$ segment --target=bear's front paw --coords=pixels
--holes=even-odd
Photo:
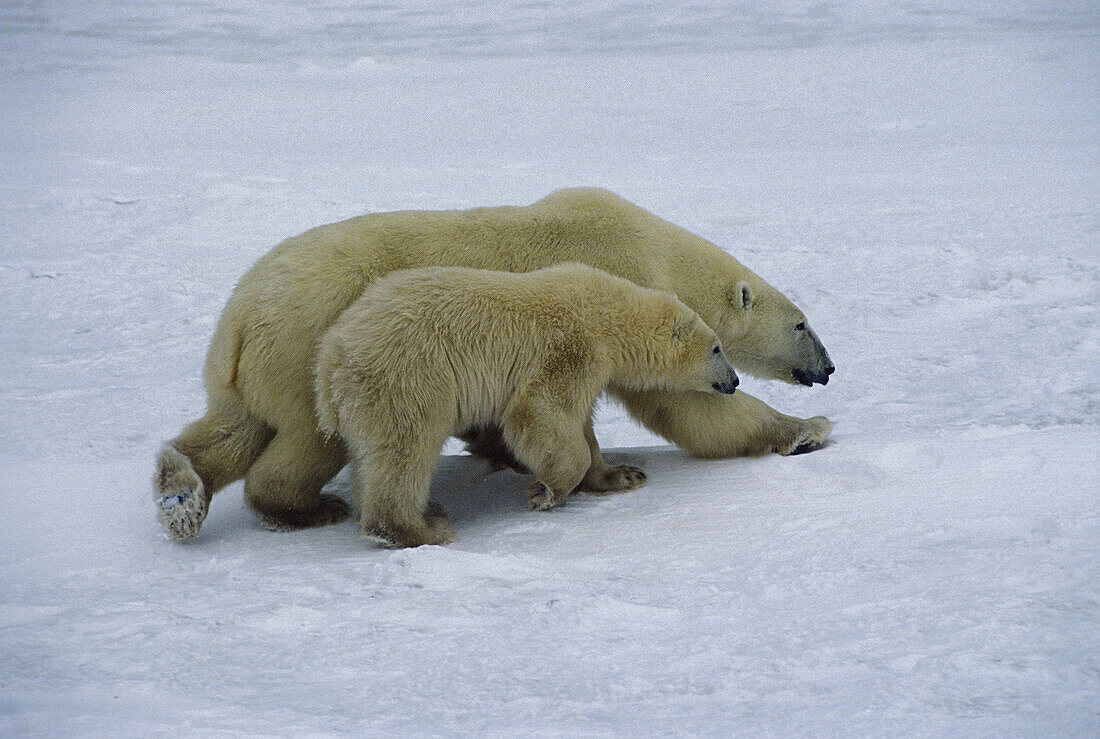
[[[618,493],[635,489],[647,483],[647,477],[644,471],[639,468],[626,465],[619,465],[596,472],[591,469],[580,485],[579,490],[597,495]]]
[[[790,442],[776,452],[783,455],[793,455],[806,453],[817,450],[825,446],[826,439],[835,424],[824,417],[820,416],[802,420],[800,425]]]

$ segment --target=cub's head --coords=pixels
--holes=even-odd
[[[821,342],[808,324],[805,315],[783,295],[759,278],[754,286],[743,280],[730,284],[723,297],[725,304],[719,313],[723,318],[717,326],[730,360],[735,366],[759,377],[783,380],[790,383],[811,386],[815,383],[826,384],[835,367]]]
[[[738,383],[737,375],[724,354],[721,344],[715,332],[703,322],[693,310],[669,295],[663,310],[661,324],[651,335],[653,344],[649,349],[645,368],[635,377],[648,387],[672,390],[733,394]]]

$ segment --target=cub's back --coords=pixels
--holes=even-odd
[[[513,393],[546,370],[548,347],[561,346],[555,337],[584,330],[578,319],[572,287],[562,285],[560,272],[516,274],[461,268],[425,268],[393,272],[375,282],[344,312],[321,341],[316,368],[319,408],[330,402],[332,378],[350,373],[375,407],[410,404],[454,409],[456,430],[496,422]]]
[[[410,383],[420,376],[437,383],[453,377],[457,388],[479,386],[506,391],[541,368],[540,356],[549,337],[582,328],[571,315],[573,301],[556,297],[546,276],[535,273],[520,274],[451,267],[432,267],[392,272],[369,285],[360,297],[344,311],[321,341],[317,371],[336,362],[352,366],[375,381]]]
[[[430,267],[392,272],[367,287],[358,301],[350,307],[340,321],[372,322],[380,337],[406,334],[435,339],[437,343],[450,346],[473,340],[478,347],[497,340],[516,344],[531,330],[540,334],[582,329],[586,279],[598,271],[579,265],[567,265],[525,273],[513,273],[457,267]]]

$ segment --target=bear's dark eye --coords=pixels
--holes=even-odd
[[[800,322],[795,326],[795,330],[799,331],[803,331],[806,329],[806,325],[804,322]]]
[[[721,353],[721,351],[719,346],[715,346],[712,353],[716,355],[717,355]]]

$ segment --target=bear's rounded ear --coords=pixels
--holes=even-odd
[[[736,310],[748,310],[752,307],[754,300],[754,295],[748,284],[744,281],[738,281],[729,291],[729,301]]]

